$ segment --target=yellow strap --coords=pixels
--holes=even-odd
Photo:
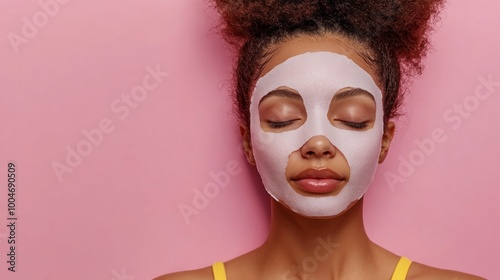
[[[409,269],[412,262],[411,260],[405,257],[401,257],[395,269],[392,277],[391,280],[405,280]]]
[[[412,262],[411,260],[405,257],[401,257],[395,269],[392,277],[391,280],[405,280],[411,264]],[[214,276],[214,280],[227,280],[224,265],[222,262],[217,262],[213,264],[212,268]]]
[[[222,262],[217,262],[213,264],[212,268],[214,276],[214,280],[227,280],[226,277],[226,275],[224,265]]]

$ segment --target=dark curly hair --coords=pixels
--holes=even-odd
[[[250,94],[255,81],[272,51],[273,46],[299,35],[316,35],[334,34],[344,37],[358,44],[368,52],[363,56],[378,74],[384,93],[384,124],[390,119],[400,115],[400,108],[404,94],[404,85],[408,78],[422,71],[422,60],[429,48],[429,33],[445,0],[440,0],[238,0],[212,0],[222,19],[221,28],[224,38],[236,48],[238,57],[234,73],[234,86],[235,108],[242,124],[248,127],[250,114],[249,110]]]

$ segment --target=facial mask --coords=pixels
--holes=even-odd
[[[364,194],[373,180],[377,168],[383,132],[383,117],[382,94],[370,75],[346,56],[331,52],[314,52],[297,55],[290,58],[278,65],[258,80],[251,98],[250,111],[250,126],[252,147],[258,170],[267,191],[275,200],[288,206],[291,210],[304,216],[315,217],[332,217],[341,213],[353,202],[360,199]],[[285,172],[291,152],[297,151],[311,138],[317,135],[324,135],[334,147],[344,155],[350,168],[350,177],[348,182],[337,195],[328,194],[317,196],[305,196],[295,191],[286,180]],[[281,132],[266,132],[261,127],[259,113],[259,102],[265,95],[281,86],[285,86],[297,91],[302,97],[307,114],[307,121],[297,129]],[[365,130],[352,130],[335,127],[328,119],[327,114],[334,94],[345,87],[360,88],[372,94],[374,98],[376,106],[375,122],[372,128]]]

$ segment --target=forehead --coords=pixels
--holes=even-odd
[[[299,55],[308,52],[319,52],[323,51],[337,53],[345,56],[354,62],[372,77],[373,81],[377,84],[378,88],[382,88],[375,70],[367,63],[359,53],[366,52],[364,48],[338,36],[332,35],[312,36],[298,36],[284,42],[275,47],[265,63],[257,80],[264,76],[276,66],[284,62],[291,57]]]
[[[269,71],[257,81],[251,99],[254,102],[261,100],[266,96],[283,87],[287,87],[303,98],[306,105],[319,102],[323,104],[329,104],[333,93],[333,98],[339,94],[349,89],[357,89],[375,97],[374,102],[382,104],[378,100],[381,95],[381,91],[372,78],[368,73],[353,61],[344,55],[328,51],[323,51],[319,52],[309,52],[291,57],[282,63],[277,65]]]

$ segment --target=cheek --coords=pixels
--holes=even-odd
[[[261,130],[260,125],[260,123],[258,129],[255,129],[255,125],[252,130],[251,128],[250,135],[250,141],[254,155],[256,152],[260,153],[265,152],[272,148],[274,144],[274,135],[270,133],[265,133]]]
[[[381,144],[381,136],[372,129],[372,130],[364,132],[360,132],[356,135],[349,138],[350,142],[343,142],[343,147],[342,148],[351,167],[351,174],[354,176],[371,176],[371,175],[377,167]]]

